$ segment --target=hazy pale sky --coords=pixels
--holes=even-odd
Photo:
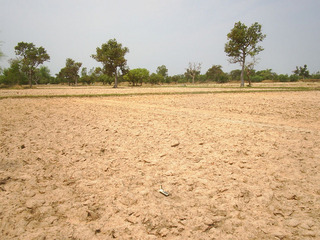
[[[129,48],[130,52],[126,55],[130,69],[139,68],[146,68],[151,72],[155,72],[157,67],[165,64],[171,75],[184,73],[189,62],[202,62],[202,74],[213,65],[222,65],[225,72],[240,68],[239,64],[230,64],[224,50],[224,46],[227,41],[227,35],[233,27],[235,22],[241,21],[249,26],[255,22],[262,24],[262,32],[267,35],[266,39],[260,44],[266,49],[259,54],[260,61],[256,68],[258,70],[270,68],[277,73],[286,73],[291,74],[295,67],[307,64],[311,74],[320,70],[320,0],[133,0],[0,0],[0,32],[1,50],[6,56],[0,63],[1,67],[9,67],[8,60],[15,57],[14,48],[18,42],[33,42],[37,47],[42,46],[46,49],[51,58],[50,62],[43,64],[50,68],[52,74],[58,73],[61,68],[65,66],[66,57],[81,62],[87,69],[102,65],[90,57],[102,43],[106,43],[110,39],[116,38],[118,42]]]

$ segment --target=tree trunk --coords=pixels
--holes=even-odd
[[[118,81],[117,68],[115,71],[115,83],[113,87],[113,88],[117,88],[118,86]]]
[[[246,72],[248,80],[248,86],[251,87],[252,86],[250,76],[251,72],[249,68],[247,66],[246,71]]]
[[[244,77],[245,63],[245,57],[243,56],[242,68],[241,75],[241,82],[240,87],[244,87]]]
[[[192,75],[192,84],[194,84],[195,75]]]
[[[29,74],[29,78],[28,76],[29,80],[28,78],[29,82],[29,87],[32,88],[32,72],[30,69]]]

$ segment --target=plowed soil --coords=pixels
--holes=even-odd
[[[229,93],[215,94],[128,96],[101,98],[75,98],[1,99],[0,105],[0,239],[163,239],[320,239],[320,91],[309,92],[253,93]],[[166,197],[159,192],[160,186],[171,195]]]

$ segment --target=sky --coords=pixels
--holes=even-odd
[[[115,39],[124,46],[129,48],[129,52],[126,57],[129,68],[145,68],[151,72],[156,72],[157,67],[163,65],[167,67],[169,75],[182,74],[186,71],[189,62],[202,63],[202,75],[213,65],[221,65],[224,72],[229,72],[235,69],[240,69],[240,64],[230,64],[223,48],[227,41],[227,35],[231,30],[236,22],[240,21],[248,26],[256,22],[262,25],[262,31],[267,37],[260,44],[265,50],[258,55],[259,61],[255,68],[257,70],[270,69],[279,74],[291,74],[296,67],[306,64],[311,74],[320,71],[320,0],[133,0],[0,0],[0,31],[1,51],[6,55],[0,62],[0,67],[5,68],[9,66],[8,60],[16,57],[14,49],[18,42],[32,42],[38,47],[43,46],[52,59],[44,65],[49,67],[52,75],[56,74],[64,67],[67,58],[71,58],[89,69],[102,65],[90,56],[96,53],[96,48],[111,39]]]

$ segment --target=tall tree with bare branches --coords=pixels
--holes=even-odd
[[[201,63],[193,63],[189,62],[189,65],[187,69],[186,70],[185,76],[186,75],[192,78],[192,84],[196,83],[195,82],[195,80],[196,76],[200,74],[201,68]]]

